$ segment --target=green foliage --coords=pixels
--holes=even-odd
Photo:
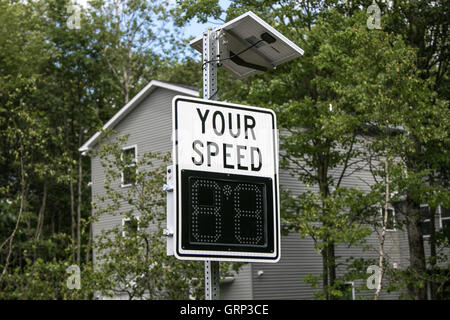
[[[283,197],[284,208],[282,222],[287,231],[294,231],[299,233],[303,237],[309,236],[315,240],[314,244],[315,248],[318,253],[322,252],[329,243],[344,243],[350,245],[363,245],[366,237],[372,233],[371,228],[367,225],[362,224],[361,216],[370,210],[371,205],[364,202],[368,200],[361,191],[343,188],[339,188],[332,193],[329,197],[323,198],[318,195],[314,192],[308,191],[299,196],[292,196],[288,193]]]
[[[368,139],[362,134],[371,124],[373,113],[377,105],[384,105],[379,95],[394,94],[396,83],[387,83],[387,77],[390,81],[407,82],[407,75],[393,79],[386,76],[394,66],[407,69],[413,56],[412,51],[405,47],[400,38],[379,32],[370,32],[365,25],[366,16],[363,12],[347,17],[332,10],[321,15],[310,31],[305,31],[304,41],[305,56],[279,69],[276,74],[256,80],[249,92],[249,100],[254,104],[267,106],[276,109],[281,129],[280,137],[282,165],[308,187],[302,195],[295,197],[288,191],[284,194],[283,209],[284,223],[288,229],[313,238],[317,252],[322,254],[325,267],[323,288],[328,298],[339,296],[338,290],[343,285],[335,275],[339,257],[334,256],[334,246],[338,244],[364,247],[366,239],[373,231],[373,222],[379,225],[379,206],[382,202],[381,193],[368,193],[356,188],[344,188],[341,183],[349,176],[357,176],[367,165],[364,159],[364,147]]]
[[[367,30],[365,9],[374,1],[261,1],[235,0],[224,11],[217,0],[178,0],[173,11],[169,1],[117,0],[94,0],[90,8],[81,10],[81,29],[68,29],[68,0],[28,1],[0,0],[0,298],[91,299],[95,289],[107,293],[118,288],[129,292],[129,297],[142,297],[146,291],[155,298],[186,298],[191,285],[193,297],[202,297],[200,264],[177,261],[166,256],[160,232],[164,202],[160,186],[165,158],[151,153],[136,176],[137,184],[118,195],[119,170],[130,170],[119,157],[111,158],[110,182],[103,207],[97,207],[99,214],[120,213],[131,218],[138,213],[145,218],[136,222],[144,228],[124,239],[120,225],[103,233],[104,256],[114,263],[93,274],[91,264],[91,216],[89,163],[79,155],[78,147],[152,78],[200,86],[201,63],[178,55],[187,42],[179,38],[179,29],[167,30],[172,18],[180,27],[192,21],[229,20],[251,9],[305,50],[305,55],[262,75],[237,82],[223,70],[219,70],[219,98],[227,100],[272,108],[277,112],[281,134],[281,164],[306,186],[305,193],[295,198],[289,190],[283,190],[282,220],[285,231],[298,231],[302,237],[315,237],[315,249],[324,255],[326,268],[321,276],[308,278],[316,287],[321,298],[344,297],[343,282],[364,279],[367,260],[352,259],[344,262],[331,251],[338,244],[367,247],[365,240],[371,226],[377,232],[382,226],[375,204],[382,207],[386,195],[385,170],[381,164],[388,159],[392,203],[406,201],[408,205],[403,218],[397,220],[399,230],[417,225],[419,203],[449,207],[449,118],[448,33],[445,1],[397,1],[390,5],[380,1],[382,30]],[[407,298],[418,298],[413,293],[424,289],[427,281],[434,285],[435,298],[448,299],[448,229],[435,231],[426,243],[434,246],[436,252],[427,259],[419,257],[425,268],[414,264],[403,270],[387,269],[387,290],[409,289]],[[342,188],[347,175],[357,175],[361,167],[369,165],[376,183],[366,193],[356,188]],[[81,265],[82,290],[69,290],[64,283],[68,276],[65,269],[76,261]],[[331,276],[332,283],[318,283],[343,264],[346,268],[343,276]],[[223,273],[240,266],[223,264]],[[373,138],[368,140],[358,137],[362,133]],[[156,229],[154,233],[145,232],[151,225]],[[135,285],[122,287],[130,279]],[[416,233],[415,238],[422,242],[422,234]]]
[[[17,299],[22,300],[27,299],[50,300],[85,300],[92,299],[94,294],[93,279],[93,270],[92,265],[86,264],[81,268],[80,289],[71,289],[67,286],[67,282],[70,275],[66,269],[71,265],[71,261],[58,260],[55,258],[49,261],[39,258],[34,261],[27,259],[23,269],[16,267],[8,273],[4,280],[4,288],[0,294],[0,299]]]
[[[198,298],[202,296],[203,263],[188,261],[178,261],[172,256],[166,256],[166,241],[162,233],[165,216],[165,193],[162,189],[165,180],[168,157],[149,152],[139,157],[133,168],[136,174],[134,184],[125,188],[120,188],[121,182],[121,172],[127,168],[128,162],[124,159],[122,147],[126,141],[127,135],[109,143],[104,143],[97,152],[106,175],[105,184],[105,195],[95,202],[95,218],[100,219],[105,216],[116,217],[117,222],[123,218],[129,220],[128,226],[117,223],[112,228],[103,230],[95,241],[97,289],[102,295],[109,295],[126,294],[129,299],[187,299],[191,296]]]
[[[364,9],[373,1],[305,1],[301,3],[278,1],[233,1],[226,11],[227,21],[251,9],[305,50],[305,55],[260,76],[242,81],[223,80],[221,98],[246,104],[262,106],[274,109],[277,113],[280,129],[281,165],[288,170],[306,186],[306,192],[295,198],[287,189],[283,194],[282,218],[285,232],[292,230],[314,238],[316,250],[322,254],[338,243],[364,246],[369,226],[377,231],[382,227],[378,208],[384,206],[385,198],[384,166],[380,166],[388,156],[390,172],[391,203],[404,200],[446,206],[448,202],[448,157],[447,152],[449,113],[445,84],[448,78],[447,63],[443,62],[448,52],[448,39],[442,28],[444,23],[438,13],[443,3],[419,2],[397,2],[392,5],[380,4],[383,30],[369,30],[366,24],[368,17]],[[342,188],[342,182],[350,175],[356,176],[363,166],[371,168],[376,183],[364,193],[357,189]],[[212,16],[211,9],[215,2],[210,0],[203,10],[189,13],[186,18]],[[398,220],[398,230],[414,223],[411,219]],[[333,271],[335,263],[331,250],[331,270],[326,270],[324,277]],[[432,184],[423,183],[431,174],[436,176]],[[190,2],[181,0],[181,9]],[[352,212],[352,204],[362,205]],[[406,216],[412,217],[415,213],[408,212]]]
[[[168,29],[168,25],[164,22],[169,22],[168,1],[129,0],[125,1],[111,0],[96,0],[91,2],[92,8],[89,9],[89,22],[98,34],[96,39],[104,65],[108,66],[112,83],[117,90],[121,92],[121,99],[118,104],[125,104],[142,88],[152,79],[157,76],[160,68],[163,64],[160,52],[169,52],[175,48],[179,41],[176,37],[177,31]]]
[[[204,23],[208,22],[210,18],[219,19],[223,12],[222,8],[219,5],[219,0],[202,0],[198,1],[192,0],[177,0],[177,5],[174,9],[172,13],[175,17],[175,21],[180,27],[191,21],[195,18],[197,22]]]
[[[67,22],[73,13],[68,10],[69,0],[30,1],[12,1],[0,0],[0,256],[0,290],[3,298],[33,297],[66,298],[89,297],[85,295],[56,293],[56,283],[47,285],[55,287],[55,296],[39,295],[36,290],[28,295],[23,291],[23,282],[10,281],[31,269],[36,287],[39,281],[47,281],[45,264],[62,270],[67,263],[77,263],[83,270],[88,269],[91,262],[91,210],[89,180],[90,162],[81,156],[78,149],[90,135],[94,133],[114,114],[124,101],[124,85],[114,72],[128,72],[129,94],[133,95],[150,80],[163,74],[169,77],[171,63],[180,63],[175,51],[170,51],[173,55],[161,57],[171,48],[161,47],[161,43],[180,44],[167,29],[169,19],[167,1],[92,1],[92,6],[81,9],[80,29],[70,29]],[[121,4],[124,16],[117,15],[111,3]],[[191,81],[180,77],[180,82]]]

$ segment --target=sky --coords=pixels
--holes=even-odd
[[[199,23],[194,19],[187,25],[182,30],[186,38],[191,37],[191,36],[196,38],[209,28],[215,29],[218,25],[214,23],[211,22],[207,23]],[[230,4],[232,0],[219,0],[219,2],[220,6],[226,10]],[[89,0],[72,0],[81,6],[85,8],[89,5],[88,4]],[[170,4],[175,4],[175,0],[169,0]]]
[[[184,29],[186,35],[191,36],[197,37],[199,36],[210,27],[214,29],[219,25],[212,23],[208,23],[204,24],[198,23],[194,21],[191,21],[190,25],[185,27],[185,31]],[[226,10],[230,4],[232,2],[229,0],[220,0],[219,2],[220,6]]]
[[[186,36],[192,36],[196,37],[200,35],[206,30],[211,27],[216,29],[217,25],[213,23],[204,23],[206,24],[199,23],[195,21],[191,21],[191,23],[184,28],[184,32]],[[220,0],[219,3],[224,9],[228,8],[231,2],[231,0]],[[77,3],[81,6],[86,8],[88,4],[87,4],[89,0],[72,0]],[[175,0],[169,0],[170,3],[175,3]]]

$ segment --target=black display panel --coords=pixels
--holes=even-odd
[[[253,252],[274,253],[274,215],[272,185],[272,179],[259,177],[186,170],[181,170],[182,210],[182,248],[186,250],[199,250]]]

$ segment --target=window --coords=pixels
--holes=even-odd
[[[420,205],[420,224],[423,236],[424,237],[430,237],[432,225],[431,226],[430,213],[430,209],[428,205],[424,204],[425,205]]]
[[[137,153],[137,146],[131,146],[129,147],[125,147],[122,152],[121,159],[123,162],[124,168],[122,172],[122,187],[130,186],[136,182],[136,177],[137,169],[136,171]]]
[[[124,237],[128,237],[139,230],[139,217],[134,217],[130,218],[123,218],[122,221],[122,236]]]
[[[345,282],[339,286],[339,290],[343,292],[343,296],[339,297],[338,300],[355,300],[355,293],[354,282]]]
[[[450,230],[450,208],[446,208],[440,207],[440,211],[441,227],[443,229],[449,228]]]
[[[396,231],[395,211],[393,208],[392,208],[388,208],[388,215],[387,220],[386,231]],[[382,224],[384,227],[384,208],[381,208],[381,214]]]

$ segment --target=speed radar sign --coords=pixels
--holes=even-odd
[[[176,208],[176,230],[174,234],[175,252],[176,258],[191,260],[243,261],[277,262],[280,257],[280,228],[278,182],[278,154],[276,120],[274,112],[268,109],[178,96],[173,99],[173,128],[174,136],[173,153],[175,168],[174,208]]]

